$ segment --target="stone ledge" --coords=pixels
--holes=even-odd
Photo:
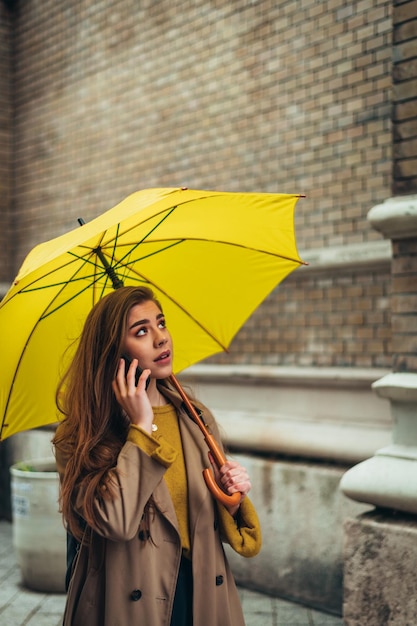
[[[409,195],[407,196],[399,196],[390,198],[381,204],[374,206],[368,213],[368,219],[374,229],[382,233],[388,239],[405,239],[417,237],[417,195]]]
[[[240,411],[224,411],[216,409],[215,414],[221,428],[222,437],[227,446],[236,450],[241,450],[264,454],[276,454],[307,459],[318,459],[345,464],[354,464],[365,460],[379,448],[390,445],[391,439],[391,427],[382,428],[343,424],[315,423],[295,419],[291,416],[270,415],[247,413]]]
[[[332,246],[316,249],[312,249],[300,252],[300,257],[310,265],[303,266],[291,275],[295,278],[305,273],[318,272],[363,270],[377,269],[381,267],[388,267],[391,262],[391,241],[377,240],[354,244],[349,244],[341,246]]]
[[[192,366],[183,371],[180,376],[191,382],[203,382],[221,384],[228,384],[232,382],[238,385],[246,385],[251,381],[257,385],[270,385],[277,386],[288,385],[320,387],[325,386],[330,386],[342,388],[363,389],[369,389],[375,381],[388,374],[390,370],[375,368],[312,367],[255,365],[239,365],[202,364]]]
[[[226,444],[235,450],[253,451],[262,454],[275,454],[310,459],[318,459],[347,464],[354,464],[370,457],[379,449],[390,445],[392,437],[392,421],[388,402],[379,398],[372,392],[371,385],[378,377],[385,375],[385,370],[366,369],[281,367],[232,365],[198,365],[190,368],[181,374],[181,381],[195,389],[196,396],[211,409],[221,425]]]

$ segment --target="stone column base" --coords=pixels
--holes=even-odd
[[[416,568],[417,558],[417,516],[385,511],[377,509],[345,521],[344,570],[344,593],[343,614],[345,626],[401,626],[417,624]]]

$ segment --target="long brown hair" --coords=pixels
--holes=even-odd
[[[126,330],[128,313],[132,307],[150,300],[155,302],[162,312],[161,306],[151,290],[145,287],[122,287],[107,295],[94,306],[87,318],[74,357],[57,390],[56,400],[59,411],[65,416],[52,442],[67,460],[60,493],[61,510],[71,533],[79,540],[82,534],[79,517],[75,510],[76,493],[82,493],[84,518],[88,525],[96,523],[94,503],[96,497],[114,497],[112,471],[116,464],[118,455],[126,439],[130,422],[115,399],[112,386],[122,351],[122,344]]]

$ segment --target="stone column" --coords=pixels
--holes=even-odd
[[[417,310],[417,195],[391,199],[371,210],[368,217],[374,227],[392,240],[392,295],[391,302],[392,324],[393,372],[375,382],[372,387],[376,393],[390,402],[393,423],[392,444],[378,451],[374,457],[355,466],[344,475],[341,484],[342,491],[350,498],[378,506],[417,514]]]
[[[375,510],[344,522],[344,590],[343,613],[345,626],[380,626],[387,624],[398,626],[415,623],[417,608],[415,596],[415,570],[417,527],[417,253],[417,195],[391,199],[373,208],[368,216],[373,226],[392,240],[392,295],[391,299],[392,327],[393,371],[371,385],[376,393],[390,402],[392,421],[392,444],[376,452],[375,456],[355,466],[345,473],[340,483],[343,493],[354,500],[375,505]]]

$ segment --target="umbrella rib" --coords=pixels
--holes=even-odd
[[[76,280],[84,280],[84,277],[80,277],[75,279],[72,276],[71,278],[61,282],[51,283],[47,285],[42,285],[38,287],[34,286],[41,278],[43,280],[49,276],[66,267],[72,264],[77,260],[82,260],[86,264],[96,265],[88,258],[84,257],[80,255],[72,255],[75,258],[63,263],[57,267],[54,267],[51,271],[44,274],[38,279],[36,279],[24,287],[20,290],[13,294],[12,298],[22,293],[40,290],[61,285],[65,285],[69,282],[73,282]],[[74,277],[83,267],[79,267],[75,273],[74,271]],[[88,249],[89,253],[91,253],[91,249]],[[66,253],[71,256],[71,252]]]
[[[207,239],[200,237],[186,237],[178,240],[178,243],[185,241],[197,241],[222,244],[230,246],[234,246],[273,256],[295,262],[301,265],[308,265],[308,264],[299,259],[284,255],[266,251],[236,243],[212,239]],[[193,202],[195,200],[191,199],[184,202],[176,204],[176,205],[164,211],[164,215],[158,222],[141,240],[132,244],[134,249],[144,242],[165,220],[167,220],[174,211],[185,204]],[[134,229],[137,225],[133,225],[130,229],[123,231],[122,235],[125,236],[129,231]],[[297,194],[291,197],[298,199],[305,196]],[[154,239],[153,242],[164,241],[163,239]],[[102,236],[101,241],[102,242],[107,231],[105,231]],[[103,250],[101,243],[99,248]],[[120,228],[120,222],[117,227]],[[118,232],[117,237],[120,236]],[[116,248],[114,244],[113,249]]]
[[[46,314],[45,313],[46,308],[43,313],[39,316],[38,321],[34,325],[28,337],[23,350],[22,351],[13,376],[10,386],[9,391],[5,405],[0,432],[8,425],[5,422],[12,393],[17,374],[27,346],[40,321],[45,319],[54,312],[58,310],[68,302],[81,294],[85,290],[90,288],[91,283],[74,296],[68,299],[57,307]],[[64,283],[58,283],[54,286],[66,285],[68,281]],[[62,291],[61,289],[58,294],[56,294],[52,301],[54,301]],[[43,288],[41,287],[28,291],[34,291]],[[76,280],[84,280],[80,278]]]
[[[91,288],[92,284],[96,285],[101,277],[106,277],[106,284],[108,280],[107,272],[102,272],[101,275],[93,274],[94,278],[93,281],[88,283],[85,287],[81,289],[75,294],[64,301],[53,309],[44,314],[40,318],[40,320],[46,319],[50,315],[66,305],[70,302],[78,297],[83,293]],[[91,277],[87,276],[76,280],[85,280]],[[106,289],[104,284],[103,291]],[[61,283],[65,286],[66,283]],[[56,300],[57,295],[54,299]]]
[[[138,262],[167,250],[188,241],[204,242],[236,247],[288,260],[302,265],[304,262],[289,256],[261,250],[249,246],[218,240],[212,240],[200,238],[188,238],[175,241],[168,244],[161,250],[161,248],[151,253],[135,259],[134,262]],[[76,274],[83,268],[79,267],[71,279],[58,283],[48,284],[50,288],[62,285],[64,288],[69,282],[84,281],[94,276],[93,284],[97,285],[100,279],[104,276],[108,277],[105,266],[101,272],[97,272],[98,267],[96,263],[89,258],[78,255],[73,252],[69,251],[68,255],[74,257],[75,260],[83,260],[83,266],[90,264],[94,267],[94,271],[92,275],[75,278]],[[125,255],[121,259],[117,259],[114,254],[116,248],[117,238],[114,239],[112,253],[110,257],[113,263],[116,258],[113,270],[119,267],[128,268],[127,264],[123,263],[124,259],[137,249],[146,238],[145,236],[139,243],[135,243]],[[46,315],[41,316],[42,320],[91,287],[91,282],[73,296],[55,308],[50,310]],[[37,287],[33,286],[27,286],[22,289],[21,293],[45,289],[44,285]],[[62,264],[59,268],[52,269],[51,274],[75,261],[71,260],[70,262]],[[103,285],[101,291],[104,292],[107,286]],[[164,240],[155,240],[155,243],[159,242]],[[88,249],[91,258],[91,249]],[[105,250],[101,249],[104,255]],[[46,274],[41,278],[45,279]],[[54,299],[56,299],[59,294],[57,294]],[[92,301],[96,301],[95,297]],[[123,244],[124,246],[130,244]],[[207,329],[203,329],[207,332]],[[141,276],[141,274],[136,275]]]
[[[76,274],[79,273],[84,266],[90,264],[94,266],[96,271],[97,267],[90,259],[83,257],[78,257],[74,255],[76,259],[83,260],[83,265],[77,268],[77,270],[70,279],[60,282],[52,283],[45,286],[42,285],[38,286],[26,287],[16,294],[34,291],[39,291],[47,288],[62,287],[50,302],[48,308],[49,308],[62,292],[66,285],[73,283],[92,279],[93,284],[96,284],[103,276],[107,276],[107,275],[104,269],[100,274],[95,271],[90,275],[76,277]],[[85,291],[91,288],[91,282],[88,282],[85,287],[81,289],[75,294],[63,302],[58,306],[41,315],[39,319],[44,319],[67,304],[69,302],[77,297]],[[72,259],[69,263],[62,264],[59,268],[59,270],[74,262]],[[44,278],[49,274],[45,274],[42,278]],[[53,270],[49,273],[52,274]]]
[[[47,285],[34,286],[30,286],[24,287],[21,291],[17,292],[11,297],[16,297],[17,295],[25,293],[29,293],[37,291],[42,291],[49,288],[57,287],[62,286],[67,286],[68,282],[75,283],[80,281],[84,281],[89,279],[96,275],[94,272],[93,274],[71,279],[70,281],[63,281],[59,282],[51,283]],[[102,272],[101,276],[106,274]],[[99,276],[97,280],[101,277]]]
[[[185,240],[178,240],[165,245],[165,247],[139,257],[130,262],[137,263],[144,260],[152,257],[168,250],[182,243]],[[132,246],[126,254],[119,259],[116,260],[115,268],[121,267],[125,268],[129,268],[129,264],[124,262],[125,259],[132,254],[133,251],[137,249],[139,244]]]
[[[186,237],[188,238],[179,239],[174,241],[163,249],[159,249],[149,254],[134,260],[136,262],[157,254],[177,245],[190,241],[222,245],[229,247],[234,247],[285,260],[292,261],[300,265],[305,265],[306,263],[300,259],[295,258],[291,256],[264,250],[250,246],[240,244],[226,241],[193,237]],[[139,244],[131,243],[133,244],[123,243],[122,247],[131,246],[129,250],[117,263],[122,263],[124,259],[136,249]],[[156,239],[151,242],[156,243],[166,241],[170,240]]]
[[[163,289],[157,285],[154,281],[149,281],[143,274],[139,275],[148,283],[154,285],[158,290],[161,293],[168,299],[190,319],[199,327],[209,336],[213,339],[213,340],[222,350],[227,352],[227,346],[223,345],[213,333],[209,330],[178,302],[172,297]]]
[[[107,229],[103,232],[100,238],[100,242],[93,250],[103,264],[105,273],[111,279],[113,288],[115,289],[123,286],[123,281],[117,276],[116,271],[117,266],[120,266],[123,259],[114,264],[115,255],[118,239],[120,235],[120,221],[116,227],[116,233],[112,240],[112,251],[111,255],[107,255],[110,260],[110,264],[107,263],[102,243],[106,233]],[[176,205],[165,211],[163,216],[142,239],[135,243],[132,249],[124,256],[126,257],[135,249],[139,246],[166,220],[177,207],[179,205]],[[130,231],[127,230],[122,233],[125,234]],[[102,290],[103,292],[105,289],[105,284]],[[130,230],[136,227],[134,226]]]
[[[299,264],[304,264],[304,262],[299,259],[296,259],[290,256],[285,255],[272,252],[241,244],[219,240],[199,238],[187,238],[188,241],[195,241],[211,243],[216,243],[216,244],[239,248],[250,251],[277,258],[279,258],[295,262]]]
[[[81,256],[69,251],[67,254],[73,258],[68,262],[61,265],[53,270],[49,274],[45,274],[41,277],[43,279],[49,275],[73,263],[78,260],[83,260],[84,266],[89,264],[93,266],[94,272],[90,275],[75,277],[77,272],[78,274],[82,267],[77,268],[77,271],[71,279],[60,282],[50,283],[46,286],[43,285],[35,286],[35,281],[29,285],[25,286],[20,292],[16,292],[13,297],[15,297],[20,293],[26,293],[43,290],[47,288],[51,288],[61,286],[65,287],[69,282],[74,283],[78,281],[84,281],[89,279],[95,277],[93,282],[96,283],[104,276],[106,276],[106,272],[104,268],[101,272],[97,272],[97,264],[89,258]],[[123,264],[123,258],[126,258],[130,252],[120,260],[116,260],[115,268],[119,265],[122,267],[127,267],[127,265]],[[161,250],[159,250],[136,260],[138,261],[142,260],[161,252]],[[164,250],[168,249],[181,243],[179,240],[166,246]],[[75,297],[90,287],[91,283],[77,293],[74,297]],[[112,259],[116,258],[113,253]],[[105,291],[105,285],[102,290]],[[88,250],[91,254],[91,249]],[[72,299],[71,297],[68,301]]]
[[[178,204],[168,209],[164,210],[164,214],[160,220],[138,241],[135,242],[135,247],[136,247],[143,243],[155,230],[159,228],[162,223],[169,218],[172,213],[178,208]],[[102,243],[108,230],[107,228],[102,234],[100,238],[100,243],[93,249],[96,250],[106,248],[110,242],[112,243],[113,251],[116,249],[118,238],[120,237],[120,221],[117,225],[117,231],[115,236],[113,237],[103,246]],[[124,236],[130,231],[137,227],[137,224],[134,224],[131,228],[127,229],[121,233]],[[143,221],[140,225],[144,224],[152,218],[148,218],[148,220]],[[80,248],[87,247],[82,244],[80,244]],[[86,249],[91,250],[91,248],[89,247]],[[113,259],[113,256],[109,257]]]
[[[223,351],[227,351],[227,347],[207,328],[179,303],[171,296],[167,292],[167,291],[154,281],[150,279],[144,274],[135,270],[132,266],[129,270],[136,275],[137,279],[143,281],[144,283],[153,285],[156,289],[168,299],[180,310],[199,327],[209,336],[213,339],[213,340]],[[139,261],[158,253],[160,250],[137,260],[135,261]],[[175,242],[170,246],[168,248],[182,243],[184,240]],[[127,267],[127,265],[122,265],[122,267]],[[119,265],[122,262],[118,261]]]
[[[209,336],[223,351],[227,351],[227,347],[207,328],[197,319],[182,305],[174,298],[162,287],[158,283],[153,280],[148,278],[145,274],[132,270],[136,275],[137,279],[142,281],[147,284],[152,286],[157,289],[159,293],[169,300],[180,310]]]
[[[209,336],[213,339],[213,340],[223,351],[227,351],[227,347],[223,345],[214,334],[192,315],[178,302],[171,296],[159,285],[155,281],[151,280],[142,273],[138,272],[133,268],[131,266],[130,271],[136,274],[137,278],[148,284],[152,284],[156,289],[168,299],[180,310],[199,327]],[[159,253],[162,251],[159,250],[145,256],[140,259],[136,259],[135,262],[139,262],[139,261]],[[181,240],[173,243],[165,249],[168,249],[181,243],[185,240]],[[122,267],[129,267],[126,265],[122,265]],[[121,260],[116,263],[121,264]]]

